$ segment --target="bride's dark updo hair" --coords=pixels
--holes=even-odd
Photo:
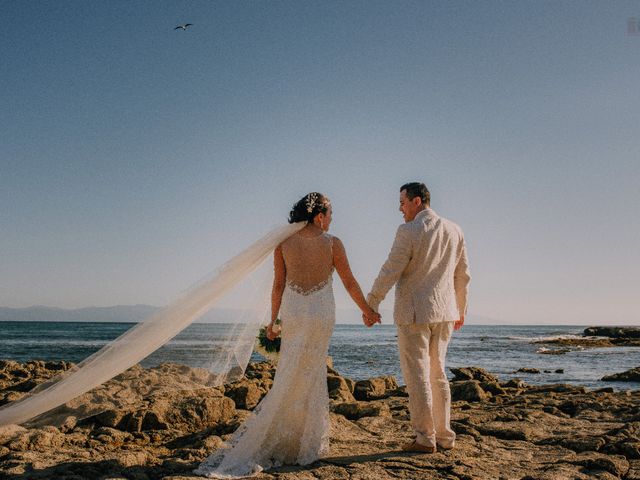
[[[314,217],[320,213],[326,214],[330,205],[330,200],[323,194],[316,192],[311,192],[298,201],[291,210],[289,216],[289,223],[295,223],[305,221],[312,224]]]

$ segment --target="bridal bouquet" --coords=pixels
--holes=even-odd
[[[279,336],[273,340],[269,340],[267,336],[267,327],[262,327],[259,332],[256,342],[254,350],[272,363],[276,363],[278,359],[281,343],[281,338]],[[279,333],[281,321],[278,318],[275,323],[274,331]]]

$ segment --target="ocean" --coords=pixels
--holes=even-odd
[[[577,350],[561,355],[547,355],[539,353],[545,346],[532,343],[537,340],[562,336],[581,336],[584,326],[492,326],[466,325],[459,331],[454,333],[447,356],[447,367],[479,366],[497,375],[502,381],[517,377],[531,384],[566,383],[595,388],[610,386],[616,389],[637,389],[639,384],[601,381],[602,376],[623,371],[640,366],[640,347],[620,347]],[[0,322],[0,359],[10,359],[22,362],[30,360],[61,360],[79,362],[133,326],[134,323],[44,322]],[[359,325],[339,325],[335,327],[329,350],[335,369],[343,375],[357,380],[383,375],[393,375],[403,384],[399,363],[395,326],[379,325],[369,329]],[[182,363],[196,367],[206,367],[229,327],[219,324],[195,323],[140,363],[148,368],[164,362]],[[541,369],[541,374],[515,373],[521,367]],[[255,352],[251,360],[257,361],[263,359]],[[561,368],[564,373],[554,373]]]

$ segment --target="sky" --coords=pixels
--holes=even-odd
[[[459,224],[465,232],[471,270],[469,313],[472,319],[514,324],[640,324],[637,302],[640,265],[640,38],[631,28],[640,17],[640,1],[494,1],[202,1],[18,2],[0,0],[3,23],[0,39],[0,307],[43,305],[67,308],[129,304],[164,305],[271,228],[286,221],[291,204],[312,190],[329,195],[335,212],[331,232],[343,240],[355,275],[366,294],[384,261],[402,217],[398,210],[399,186],[408,181],[424,181],[431,191],[433,210]],[[354,308],[342,287],[335,281],[338,308]],[[194,25],[184,32],[173,28],[185,21]],[[382,306],[392,309],[392,296]]]

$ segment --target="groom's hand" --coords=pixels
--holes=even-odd
[[[375,324],[377,323],[381,323],[381,316],[379,313],[375,312],[371,316],[367,316],[367,315],[363,313],[362,316],[363,322],[367,327],[371,327]]]
[[[465,319],[464,315],[462,315],[459,320],[455,321],[454,326],[454,330],[456,331],[461,329],[464,323],[464,319]]]

